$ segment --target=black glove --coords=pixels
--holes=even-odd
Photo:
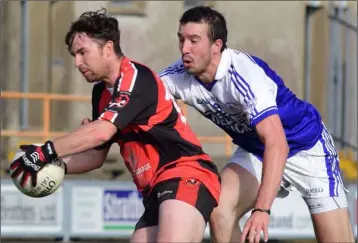
[[[44,145],[40,146],[30,145],[21,145],[19,148],[27,152],[23,155],[17,159],[12,163],[11,163],[10,167],[13,172],[10,176],[14,179],[18,177],[21,172],[23,172],[20,184],[23,188],[27,181],[29,176],[31,176],[32,187],[35,187],[37,183],[37,172],[41,170],[46,164],[57,158],[57,154],[54,147],[53,143],[51,141],[47,141]]]

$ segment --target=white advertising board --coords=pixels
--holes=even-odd
[[[61,236],[63,232],[63,196],[62,198],[63,188],[59,188],[54,194],[43,198],[32,198],[21,193],[13,184],[7,183],[1,183],[1,234],[3,238],[8,236],[21,238],[34,236],[38,237],[45,236]]]
[[[136,223],[143,213],[144,209],[142,202],[142,198],[136,190],[134,186],[115,187],[89,186],[75,186],[72,190],[71,198],[72,196],[71,231],[71,236],[83,236],[87,238],[91,236],[110,237],[127,237],[131,235],[134,229]]]

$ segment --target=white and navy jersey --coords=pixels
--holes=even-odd
[[[236,50],[226,49],[223,53],[213,82],[208,85],[204,84],[193,75],[186,72],[181,59],[164,70],[159,74],[171,94],[177,99],[181,99],[187,104],[194,107],[206,117],[223,129],[227,134],[231,136],[235,144],[262,159],[264,147],[256,132],[255,127],[259,122],[271,115],[278,114],[281,119],[290,150],[289,157],[302,150],[308,149],[314,146],[320,137],[323,126],[319,112],[310,104],[298,98],[285,86],[283,81],[267,63],[258,58]]]

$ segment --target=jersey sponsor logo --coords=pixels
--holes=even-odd
[[[134,153],[135,152],[131,150],[129,154],[128,158],[125,159],[125,163],[130,166],[130,170],[132,174],[133,177],[136,176],[140,175],[145,172],[153,168],[149,162],[138,168],[138,161]]]
[[[226,103],[227,106],[232,110],[236,110],[236,112],[237,114],[237,111],[244,112],[246,112],[250,114],[255,110],[257,104],[257,100],[254,96],[253,98],[247,100],[246,99],[244,104],[236,103]]]
[[[224,104],[227,106],[228,113],[230,114],[247,113],[247,112],[244,105],[239,103],[228,103]]]
[[[212,102],[218,102],[218,99],[215,97],[211,97],[208,99],[197,98],[197,100],[196,100],[198,104],[202,105],[206,105],[211,103]]]
[[[136,176],[141,174],[145,172],[146,171],[150,170],[152,167],[150,163],[148,163],[138,168],[133,170],[133,175]]]
[[[236,109],[232,107],[229,107],[229,109],[225,110],[221,108],[221,105],[217,103],[213,103],[212,105],[211,103],[212,109],[213,111],[208,111],[204,113],[205,116],[219,126],[231,131],[242,134],[247,132],[251,132],[253,130],[250,126],[249,121],[247,115],[248,114],[244,112],[240,112],[240,109]]]

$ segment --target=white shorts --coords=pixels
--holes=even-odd
[[[333,139],[324,127],[321,137],[315,146],[308,150],[302,151],[291,157],[287,161],[282,180],[281,186],[288,191],[298,191],[304,199],[309,209],[311,214],[329,211],[335,209],[347,207],[347,200],[346,193],[340,171],[338,154],[334,146]],[[254,155],[246,151],[239,147],[235,152],[229,162],[237,164],[244,168],[257,178],[258,182],[261,183],[262,167],[262,162]]]

